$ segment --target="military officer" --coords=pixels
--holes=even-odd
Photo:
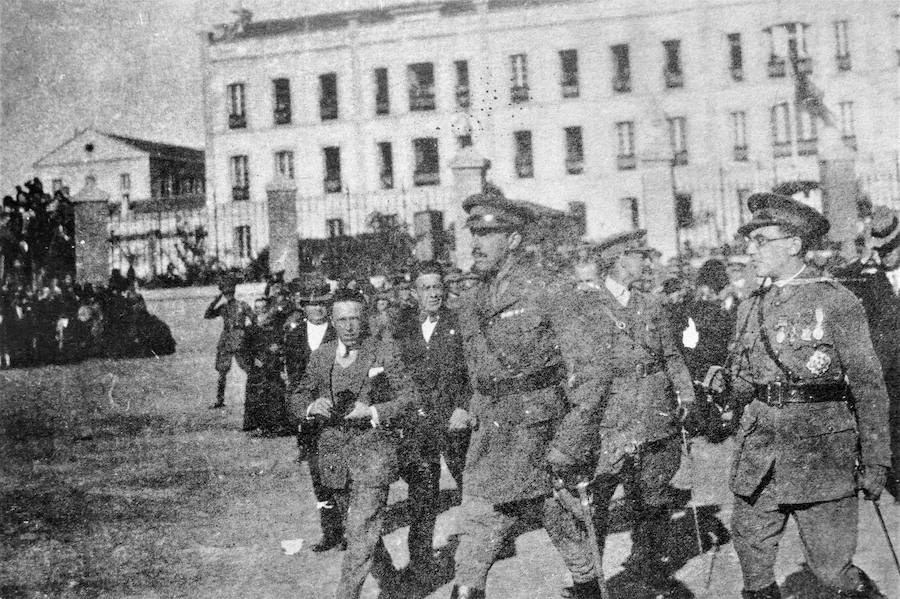
[[[244,369],[245,365],[241,351],[245,334],[245,329],[252,321],[252,311],[247,303],[235,299],[236,281],[233,277],[224,277],[219,284],[220,292],[209,305],[204,314],[205,319],[223,318],[223,329],[217,344],[215,367],[218,373],[216,402],[209,407],[213,409],[225,407],[224,398],[227,374],[230,370],[233,356],[238,362],[238,366]]]
[[[459,408],[450,416],[450,429],[473,426],[463,477],[464,487],[460,521],[460,541],[456,555],[456,572],[451,598],[456,599],[485,598],[486,578],[495,559],[512,539],[517,526],[526,520],[543,519],[552,488],[548,460],[551,447],[568,447],[568,442],[556,442],[585,419],[577,418],[557,431],[567,409],[566,384],[569,375],[565,355],[568,351],[567,337],[559,334],[558,287],[523,252],[523,234],[536,217],[527,205],[507,199],[496,188],[468,197],[462,205],[469,215],[466,224],[473,234],[472,257],[481,282],[463,298],[459,321],[469,377],[474,389],[468,410]],[[579,455],[565,455],[572,462],[584,458]]]
[[[418,404],[416,388],[397,358],[396,348],[390,338],[376,338],[365,334],[364,296],[355,290],[345,289],[336,292],[332,308],[332,320],[338,339],[323,344],[312,354],[305,373],[292,392],[291,411],[296,420],[317,419],[322,427],[317,438],[317,452],[323,485],[333,490],[335,501],[345,506],[347,547],[343,557],[335,599],[357,599],[369,570],[381,580],[382,588],[394,584],[394,571],[390,557],[381,539],[389,485],[398,478],[398,448],[401,436],[399,427],[408,419],[408,412]]]
[[[828,232],[829,222],[815,210],[790,198],[770,193],[758,193],[747,199],[753,219],[738,230],[748,241],[748,252],[762,286],[739,306],[732,390],[746,401],[737,436],[729,486],[735,495],[732,532],[743,575],[743,599],[772,599],[781,597],[773,571],[779,542],[789,515],[796,520],[810,570],[841,597],[883,597],[868,576],[851,562],[856,549],[858,516],[857,488],[873,501],[881,494],[890,460],[887,424],[887,394],[862,305],[845,287],[804,262],[806,251]]]
[[[590,297],[588,313],[598,320],[594,341],[608,363],[612,378],[598,430],[599,454],[591,488],[595,503],[595,526],[598,540],[605,538],[611,499],[617,486],[622,483],[635,520],[632,537],[633,549],[626,566],[632,577],[650,585],[659,595],[674,590],[664,551],[672,493],[669,483],[679,468],[681,456],[680,427],[688,423],[694,399],[693,383],[671,328],[662,300],[636,289],[636,285],[650,275],[652,250],[645,245],[646,230],[639,230],[612,236],[597,243],[575,267],[578,287]],[[575,581],[574,596],[584,596],[580,581],[595,579],[586,538],[583,534],[580,543],[572,544],[569,553],[560,546]]]

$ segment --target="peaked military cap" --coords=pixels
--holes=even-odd
[[[533,210],[525,204],[508,199],[497,188],[491,188],[483,192],[471,195],[464,200],[463,208],[469,215],[466,221],[465,226],[472,230],[517,230],[536,219]]]
[[[610,257],[625,253],[634,252],[648,254],[653,253],[654,249],[646,245],[646,239],[647,231],[644,229],[619,233],[602,239],[594,244],[594,252],[601,257]]]
[[[769,226],[781,226],[790,233],[808,239],[817,239],[823,236],[828,232],[830,225],[827,219],[817,211],[803,203],[786,196],[767,192],[753,194],[749,197],[747,203],[752,215],[751,221],[738,228],[738,234],[744,236],[759,228]]]

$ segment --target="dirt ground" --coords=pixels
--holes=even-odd
[[[319,536],[318,523],[306,468],[299,465],[293,438],[255,439],[240,432],[244,375],[233,369],[223,411],[206,410],[215,397],[214,347],[220,324],[200,318],[212,289],[147,294],[149,308],[169,323],[178,342],[177,354],[159,359],[86,362],[75,366],[0,371],[0,598],[55,597],[330,598],[339,573],[340,553],[313,554],[305,547],[296,555],[284,555],[281,540],[302,538],[308,547]],[[670,569],[683,597],[739,597],[740,571],[727,531],[732,507],[725,481],[730,445],[694,444],[693,503],[698,506],[704,549],[717,540],[720,548],[699,554],[690,511],[674,511],[669,536]],[[519,536],[514,555],[497,563],[491,572],[487,595],[493,599],[554,598],[570,579],[544,531],[536,529]],[[890,597],[900,598],[900,582],[870,504],[861,505],[860,542],[856,560]],[[623,505],[614,505],[613,528],[606,540],[606,575],[613,598],[648,597],[638,581],[628,580],[621,567],[630,550],[630,531]],[[791,523],[782,545],[777,571],[786,597],[812,598],[820,595],[805,570],[796,527]],[[386,544],[398,569],[407,563],[405,540],[408,529],[405,485],[396,482],[391,491]],[[447,597],[455,537],[452,480],[445,471],[443,484],[449,509],[439,519],[435,543],[447,574],[429,597]],[[895,541],[900,541],[900,508],[887,496],[880,502]],[[378,584],[369,578],[362,597],[379,597]],[[712,561],[711,582],[705,585]]]

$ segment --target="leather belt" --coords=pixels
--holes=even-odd
[[[613,377],[629,377],[633,376],[637,378],[644,378],[653,374],[664,371],[664,366],[662,362],[657,361],[652,363],[638,363],[631,367],[613,367],[612,371]]]
[[[554,386],[560,383],[565,377],[565,368],[561,365],[554,365],[526,375],[501,378],[479,379],[476,388],[483,395],[495,397],[501,397],[514,394],[525,393]]]
[[[772,407],[782,408],[785,404],[832,402],[847,401],[849,397],[847,384],[842,383],[797,385],[781,382],[774,382],[767,384],[754,386],[754,394],[756,399]]]

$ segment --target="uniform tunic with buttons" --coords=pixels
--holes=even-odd
[[[737,434],[730,486],[735,494],[751,498],[768,480],[768,494],[779,504],[813,503],[847,497],[855,493],[854,469],[860,445],[862,464],[890,465],[887,424],[887,396],[880,364],[873,348],[863,307],[843,285],[808,268],[782,286],[776,285],[739,305],[735,351],[738,357],[733,368],[733,390],[748,401]],[[754,396],[754,386],[776,383],[799,385],[833,385],[848,382],[856,417],[849,401],[827,401],[812,403],[786,403],[780,407],[769,405]],[[760,332],[764,329],[776,358],[790,374],[786,374],[767,351]]]

